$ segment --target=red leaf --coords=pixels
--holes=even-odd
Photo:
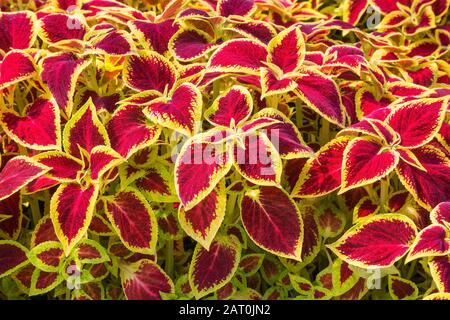
[[[111,141],[111,145],[123,158],[129,158],[133,153],[150,145],[159,137],[161,130],[158,126],[149,124],[143,112],[143,107],[129,104],[131,105],[124,105],[115,111],[107,125],[107,130]],[[128,134],[124,136],[123,132],[127,132]]]
[[[23,156],[16,156],[7,162],[0,173],[0,200],[3,200],[22,188],[35,179],[41,176],[47,172],[50,168],[47,167],[30,158]]]
[[[29,55],[23,52],[17,50],[13,50],[8,52],[0,63],[0,90],[24,80],[32,77],[35,73],[35,68],[33,60]]]
[[[8,135],[18,143],[31,149],[40,150],[46,150],[59,149],[61,144],[60,120],[59,107],[52,101],[42,99],[38,99],[31,105],[27,109],[23,116],[19,115],[14,112],[5,112],[1,114],[1,122]]]
[[[406,254],[417,233],[416,227],[412,221],[404,215],[396,214],[381,214],[366,219],[349,230],[339,239],[334,243],[328,246],[339,258],[352,265],[364,268],[372,266],[383,267],[389,267]]]
[[[333,140],[319,150],[315,158],[309,159],[303,168],[298,181],[292,192],[293,197],[315,197],[327,194],[337,189],[341,186],[341,170],[344,151],[350,141],[350,137],[340,137]]]
[[[430,142],[439,130],[444,120],[448,104],[447,100],[439,99],[421,99],[408,102],[396,107],[388,117],[386,121],[395,131],[399,133],[401,139],[400,144],[401,146],[409,148],[416,148]]]
[[[128,188],[113,196],[107,197],[105,205],[108,218],[124,244],[129,250],[146,254],[155,254],[158,233],[158,228],[155,214],[145,198],[139,191]]]
[[[160,300],[163,298],[161,294],[165,294],[174,293],[174,285],[172,281],[162,269],[154,262],[150,260],[144,259],[131,264],[121,264],[121,276],[122,287],[125,295],[128,300]]]
[[[50,206],[50,215],[58,238],[63,245],[66,256],[70,253],[72,248],[79,242],[86,233],[90,224],[94,211],[98,193],[98,188],[93,186],[83,188],[76,183],[70,183],[61,185],[52,196]]]
[[[397,152],[388,150],[383,150],[382,146],[376,142],[362,138],[358,138],[351,141],[346,148],[344,152],[344,157],[342,167],[342,183],[340,193],[343,193],[348,190],[376,182],[385,177],[395,169],[399,161],[399,155]]]
[[[202,297],[221,288],[230,281],[237,269],[240,261],[241,248],[236,238],[219,236],[215,238],[208,251],[198,244],[195,249],[189,270],[189,281],[197,299]]]
[[[14,272],[27,264],[28,264],[27,249],[20,244],[16,242],[8,240],[0,240],[0,277],[6,276]]]
[[[297,260],[301,260],[301,255],[303,236],[303,224],[301,215],[295,204],[283,190],[273,187],[262,187],[259,189],[248,191],[243,198],[241,204],[241,216],[243,224],[250,238],[259,246],[268,251],[277,255]]]
[[[411,247],[411,249],[406,259],[406,263],[412,260],[423,257],[448,255],[450,252],[450,240],[447,239],[448,235],[447,229],[441,225],[430,225],[424,229],[420,231],[420,232]]]

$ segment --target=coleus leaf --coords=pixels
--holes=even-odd
[[[431,141],[440,129],[444,119],[448,105],[448,100],[437,98],[439,99],[423,99],[410,101],[395,107],[391,114],[387,117],[386,122],[401,136],[400,145],[407,148],[414,148],[419,147]]]
[[[305,295],[309,295],[313,287],[312,283],[309,280],[295,274],[289,274],[289,276],[290,282],[294,290],[300,294]]]
[[[81,8],[81,0],[51,0],[50,2],[53,7],[65,11],[67,11],[74,8]]]
[[[346,222],[346,218],[344,213],[332,205],[322,205],[319,209],[318,215],[317,216],[318,220],[318,224],[321,236],[324,238],[332,238],[337,236],[341,233],[345,226]]]
[[[251,94],[244,86],[234,85],[217,97],[214,101],[210,108],[205,111],[204,116],[207,121],[214,125],[228,127],[232,128],[241,126],[249,117],[251,115],[253,108],[253,100]]]
[[[306,264],[311,262],[315,258],[319,252],[321,248],[322,238],[320,234],[318,224],[317,217],[317,213],[315,208],[311,206],[302,206],[300,209],[302,215],[302,219],[304,227],[304,233],[302,246],[301,257],[302,264]]]
[[[450,202],[446,201],[448,202],[442,202],[437,205],[430,213],[430,218],[432,223],[446,225],[446,226],[450,226]]]
[[[305,55],[306,48],[302,33],[299,27],[295,26],[286,29],[281,32],[268,43],[268,54],[267,61],[277,66],[282,72],[284,74],[297,71],[299,69],[303,62]]]
[[[219,181],[228,173],[232,165],[232,161],[229,156],[227,147],[220,144],[216,145],[212,145],[206,142],[202,141],[202,137],[194,136],[185,143],[180,151],[175,164],[175,185],[177,193],[185,209],[188,210],[195,206],[211,192]]]
[[[382,214],[366,218],[346,232],[343,236],[334,243],[328,246],[339,258],[352,265],[364,268],[372,266],[383,268],[392,266],[398,260],[406,254],[416,235],[417,230],[412,220],[400,214]]]
[[[236,287],[230,282],[225,285],[225,286],[221,288],[216,291],[215,295],[217,298],[217,300],[227,300],[231,299],[236,292]]]
[[[423,300],[450,300],[450,293],[433,293],[423,298]]]
[[[6,198],[0,201],[0,216],[4,216],[0,220],[0,236],[5,239],[9,239],[14,240],[18,237],[22,229],[23,214],[22,205],[22,197],[19,191]]]
[[[225,73],[227,72],[236,73],[240,72],[253,74],[257,75],[259,71],[259,68],[263,66],[262,62],[266,61],[267,55],[267,48],[255,40],[245,39],[237,39],[228,41],[219,46],[210,58],[206,68],[208,72],[221,72]]]
[[[379,109],[386,107],[390,104],[390,99],[383,97],[379,99],[369,90],[366,88],[362,88],[355,94],[356,112],[360,120],[366,116],[370,115],[373,112]]]
[[[219,15],[224,17],[235,16],[248,16],[252,14],[256,9],[255,0],[217,0],[217,6],[216,10]]]
[[[297,84],[291,77],[287,76],[278,76],[272,69],[261,67],[260,72],[261,84],[262,98],[268,97],[274,95],[278,95],[296,90]]]
[[[2,112],[0,121],[6,133],[14,140],[18,143],[31,149],[38,150],[45,150],[60,149],[61,143],[60,120],[59,108],[56,103],[50,100],[39,99],[29,106],[23,116],[12,111]]]
[[[332,265],[332,273],[333,293],[337,295],[343,294],[349,290],[357,283],[360,278],[357,272],[356,272],[350,268],[349,264],[337,258]]]
[[[60,185],[51,198],[50,207],[50,214],[55,230],[57,237],[62,244],[66,255],[70,253],[72,249],[83,237],[86,233],[91,221],[95,207],[98,194],[98,188],[94,185],[83,187],[76,183],[68,183]]]
[[[401,182],[405,187],[414,197],[417,202],[426,209],[430,210],[437,205],[442,202],[448,201],[448,191],[450,188],[450,161],[444,153],[431,145],[427,145],[411,150],[419,161],[421,165],[425,168],[426,172],[402,161],[399,162],[396,171]]]
[[[354,25],[356,25],[366,10],[367,6],[369,5],[369,1],[367,0],[345,0],[343,6],[343,21],[348,22]]]
[[[7,162],[0,173],[0,201],[8,197],[25,186],[32,181],[41,176],[51,169],[44,165],[43,165],[29,157],[23,156],[16,156]]]
[[[143,111],[146,116],[153,122],[162,126],[172,129],[188,136],[190,136],[195,132],[195,127],[200,120],[202,108],[202,95],[197,87],[190,83],[185,83],[177,87],[169,98],[163,97],[153,100]]]
[[[328,48],[325,54],[324,60],[323,62],[322,71],[334,71],[334,69],[341,70],[349,70],[353,72],[358,75],[361,73],[361,69],[367,65],[367,62],[364,56],[364,52],[359,48],[353,46],[347,45],[333,45]]]
[[[0,240],[0,277],[4,277],[18,270],[22,267],[28,264],[27,254],[28,250],[19,243],[11,240]]]
[[[21,289],[25,292],[29,292],[31,285],[31,281],[32,275],[35,269],[33,265],[29,263],[18,271],[12,274],[11,277],[15,282],[18,286]]]
[[[450,254],[450,237],[446,227],[439,225],[433,224],[421,230],[411,247],[411,248],[406,259],[406,263],[415,259],[423,257],[438,256],[442,256]]]
[[[33,159],[51,169],[45,175],[60,182],[71,182],[76,180],[78,172],[83,169],[83,164],[81,160],[74,157],[66,153],[59,151],[49,151],[40,153],[34,156]]]
[[[440,256],[431,258],[428,264],[430,269],[431,275],[437,287],[440,292],[450,293],[450,254],[445,256]]]
[[[244,21],[238,23],[237,21],[232,25],[226,28],[227,29],[238,33],[243,35],[248,38],[252,38],[260,41],[264,44],[268,44],[273,37],[276,36],[276,32],[272,25],[264,21],[252,20]]]
[[[260,132],[256,134],[250,134],[243,137],[241,144],[237,143],[234,144],[233,159],[236,170],[246,179],[254,184],[268,186],[279,186],[281,181],[281,173],[282,167],[280,155],[267,136],[264,133]]]
[[[208,251],[215,236],[221,225],[225,215],[226,203],[227,199],[223,179],[205,198],[192,208],[186,211],[183,207],[179,207],[178,220],[181,226],[186,233],[200,244]]]
[[[160,300],[163,298],[163,294],[167,294],[174,293],[175,289],[172,281],[166,273],[154,262],[147,259],[143,259],[131,264],[122,264],[120,267],[121,271],[120,274],[123,290],[125,295],[128,300]]]
[[[293,201],[283,190],[273,187],[262,187],[259,189],[254,189],[247,192],[242,199],[241,204],[241,219],[249,237],[259,246],[265,250],[280,256],[301,261],[301,254],[303,238],[303,221],[299,210]]]
[[[415,300],[418,295],[418,290],[417,285],[413,282],[409,280],[393,275],[388,275],[388,285],[389,293],[392,299],[397,300]]]
[[[341,127],[343,127],[345,122],[344,114],[344,110],[338,88],[335,82],[329,77],[317,71],[310,70],[306,70],[296,78],[297,86],[297,90],[295,91],[306,104],[310,108],[317,112],[328,121]]]
[[[29,295],[32,296],[44,294],[52,290],[63,281],[64,278],[57,272],[46,272],[39,269],[35,268],[32,275],[30,288]]]
[[[30,244],[32,248],[33,247],[47,241],[58,241],[58,238],[55,232],[52,221],[49,215],[47,215],[40,219],[35,228],[31,236]]]
[[[64,110],[67,115],[71,114],[73,106],[73,98],[76,88],[76,84],[81,73],[91,62],[88,58],[79,58],[71,53],[63,53],[57,53],[46,57],[42,62],[42,68],[41,77],[44,83],[47,84],[49,90],[53,96],[60,108]]]
[[[66,152],[78,158],[81,158],[80,147],[90,153],[93,148],[99,145],[109,146],[110,144],[108,134],[105,128],[98,118],[95,107],[91,100],[90,100],[72,116],[65,126],[63,133],[63,145]]]
[[[170,19],[160,22],[153,22],[142,20],[138,20],[127,22],[134,35],[135,33],[140,40],[140,41],[147,44],[153,50],[160,54],[165,54],[168,49],[169,40],[173,39],[172,38],[179,29],[179,25],[175,23],[174,19]]]
[[[177,60],[184,62],[192,61],[198,59],[203,56],[217,47],[214,43],[212,37],[206,32],[199,30],[195,28],[182,28],[171,38],[168,46],[170,51]]]
[[[37,31],[35,14],[29,11],[20,11],[18,12],[2,12],[0,15],[0,49],[5,52],[7,52],[11,49],[29,49],[36,40]]]
[[[105,196],[105,207],[107,215],[110,220],[113,227],[116,231],[125,246],[131,251],[146,254],[155,254],[156,246],[158,235],[158,228],[155,214],[145,198],[138,190],[129,187],[124,190],[119,192],[113,196]]]
[[[40,270],[47,272],[57,272],[62,262],[63,262],[64,252],[62,245],[56,241],[46,241],[32,248],[28,254],[28,258],[33,265]]]
[[[164,202],[168,202],[179,201],[175,194],[173,180],[173,175],[168,168],[168,164],[159,163],[155,163],[150,166],[145,168],[145,171],[140,172],[135,184],[139,191],[143,192],[145,196],[153,201]],[[174,167],[170,166],[169,169]]]
[[[111,143],[112,148],[125,158],[129,158],[134,153],[154,143],[158,138],[161,132],[161,128],[159,126],[151,124],[146,118],[143,112],[144,107],[130,104],[128,104],[120,107],[115,111],[107,125],[107,130]],[[126,135],[122,134],[125,131],[129,133]]]
[[[258,271],[262,264],[264,259],[264,254],[260,254],[256,253],[254,254],[249,254],[245,256],[242,257],[240,261],[239,268],[245,275],[245,276],[249,277],[253,275]]]
[[[77,245],[76,252],[76,256],[81,263],[86,264],[98,264],[107,261],[109,261],[109,257],[106,249],[101,246],[98,242],[90,239],[84,239]]]
[[[39,35],[43,40],[47,42],[54,43],[65,40],[83,40],[85,34],[87,30],[85,22],[80,19],[80,16],[72,16],[61,13],[52,13],[47,15],[40,19],[40,26]]]
[[[112,56],[121,56],[128,55],[132,54],[135,50],[134,44],[128,33],[122,30],[111,29],[111,30],[104,32],[100,32],[94,36],[89,40],[90,48],[86,51],[90,53],[96,54],[100,54]]]
[[[387,205],[387,209],[391,212],[397,212],[399,211],[407,204],[409,196],[410,195],[408,191],[404,190],[403,191],[395,192],[391,194],[388,200]]]
[[[219,289],[228,283],[234,275],[239,265],[241,250],[241,246],[235,237],[217,236],[210,246],[209,250],[204,249],[199,243],[195,248],[189,270],[189,281],[192,288],[197,299],[202,297]]]
[[[361,198],[356,205],[353,211],[353,222],[357,221],[363,218],[376,214],[379,210],[380,208],[378,204],[373,202],[371,198],[367,196],[362,198]]]
[[[266,127],[262,130],[267,136],[279,153],[281,158],[286,159],[290,159],[304,157],[310,157],[314,156],[314,152],[304,141],[298,129],[284,114],[277,110],[272,108],[265,108],[254,115],[254,119],[265,117],[271,118],[280,121]]]
[[[103,236],[111,236],[115,234],[110,224],[103,216],[98,214],[94,214],[91,223],[89,227],[89,232],[90,232],[96,235]]]
[[[385,177],[395,169],[399,161],[399,154],[395,151],[383,150],[383,146],[374,141],[362,138],[356,138],[349,143],[344,152],[342,167],[342,182],[341,189],[339,193],[343,193],[348,190],[370,184]]]
[[[107,171],[121,164],[124,160],[119,154],[110,147],[98,145],[91,150],[90,157],[90,175],[93,182],[97,182]]]
[[[166,91],[170,92],[174,85],[178,77],[178,72],[169,60],[155,52],[146,52],[148,53],[128,57],[124,67],[124,81],[127,86],[137,91],[154,90],[162,93]]]
[[[333,140],[321,148],[317,153],[315,158],[308,159],[307,163],[303,168],[299,178],[292,192],[293,197],[315,197],[327,194],[337,189],[341,186],[341,171],[344,151],[352,138],[343,136]]]
[[[30,78],[34,76],[36,72],[33,60],[31,56],[24,52],[17,50],[12,50],[7,53],[0,62],[0,90],[6,88],[19,82]]]

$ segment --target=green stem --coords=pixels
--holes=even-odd
[[[377,202],[378,198],[378,197],[374,191],[373,190],[371,186],[364,186],[364,188],[368,194],[370,199],[374,202]]]
[[[412,261],[410,265],[408,271],[406,279],[407,277],[407,279],[411,279],[412,276],[415,270],[416,264],[417,264],[417,260],[413,260],[415,261]]]
[[[48,190],[45,190],[44,193],[44,199],[45,203],[44,208],[44,214],[47,215],[50,213],[50,194]]]
[[[214,100],[219,96],[220,92],[220,81],[214,81],[213,84],[213,98]]]
[[[273,96],[266,97],[266,103],[267,107],[273,108],[276,109],[278,108],[279,97],[277,95],[273,95]]]
[[[167,274],[168,274],[170,278],[173,278],[174,264],[174,258],[173,254],[174,246],[173,240],[168,240],[166,241],[165,256],[165,270]]]
[[[328,142],[329,138],[329,128],[330,130],[329,122],[326,120],[324,119],[323,118],[321,123],[322,125],[319,132],[319,144],[322,146],[326,144]]]
[[[238,195],[233,193],[229,195],[227,203],[226,212],[227,219],[232,223],[234,222],[234,214],[237,198]]]
[[[413,275],[416,268],[417,262],[417,260],[415,260],[411,262],[409,266],[408,271],[406,275],[406,279],[411,279],[411,278]]]
[[[300,99],[298,99],[295,101],[296,113],[296,123],[298,128],[300,129],[303,125],[303,117],[302,108],[302,104]]]
[[[32,219],[35,226],[36,226],[39,221],[41,217],[38,201],[37,199],[33,198],[31,198],[29,204],[30,202],[30,206],[32,215]]]
[[[387,210],[387,200],[389,192],[389,177],[386,177],[386,179],[382,179],[381,181],[380,200],[380,204],[379,204],[382,210],[385,211]]]

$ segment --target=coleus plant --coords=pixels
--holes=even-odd
[[[450,29],[448,0],[347,0],[343,1],[187,0],[142,1],[89,0],[13,1],[0,1],[0,298],[23,299],[38,295],[48,299],[98,300],[103,299],[333,299],[337,300],[392,299],[450,300]]]

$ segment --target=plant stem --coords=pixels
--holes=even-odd
[[[329,138],[329,123],[327,120],[323,119],[322,119],[321,123],[322,125],[319,132],[319,144],[322,146],[326,144],[328,142]]]
[[[219,96],[220,92],[220,82],[218,81],[214,81],[213,84],[213,99],[215,99]]]
[[[295,101],[296,113],[296,123],[298,128],[300,129],[303,125],[303,120],[302,105],[300,99],[298,99]]]
[[[411,279],[412,276],[416,266],[417,262],[417,260],[413,260],[415,261],[412,261],[408,270],[407,277],[405,278],[410,279]]]
[[[233,223],[234,217],[234,210],[236,205],[237,195],[237,194],[232,193],[234,194],[230,194],[227,202],[226,213],[227,219],[232,223]]]
[[[36,226],[39,221],[41,217],[38,201],[36,198],[30,198],[30,206],[32,215],[32,219],[35,226]]]
[[[50,212],[50,194],[48,190],[45,190],[43,194],[44,196],[44,203],[45,201],[44,210],[44,215],[48,215]]]
[[[387,210],[387,200],[389,192],[389,177],[385,177],[387,178],[381,180],[380,200],[380,204],[379,204],[382,210],[385,211]]]
[[[173,278],[174,264],[174,258],[173,253],[174,245],[173,240],[168,240],[166,241],[165,256],[165,270],[167,274],[168,274],[170,278]]]

